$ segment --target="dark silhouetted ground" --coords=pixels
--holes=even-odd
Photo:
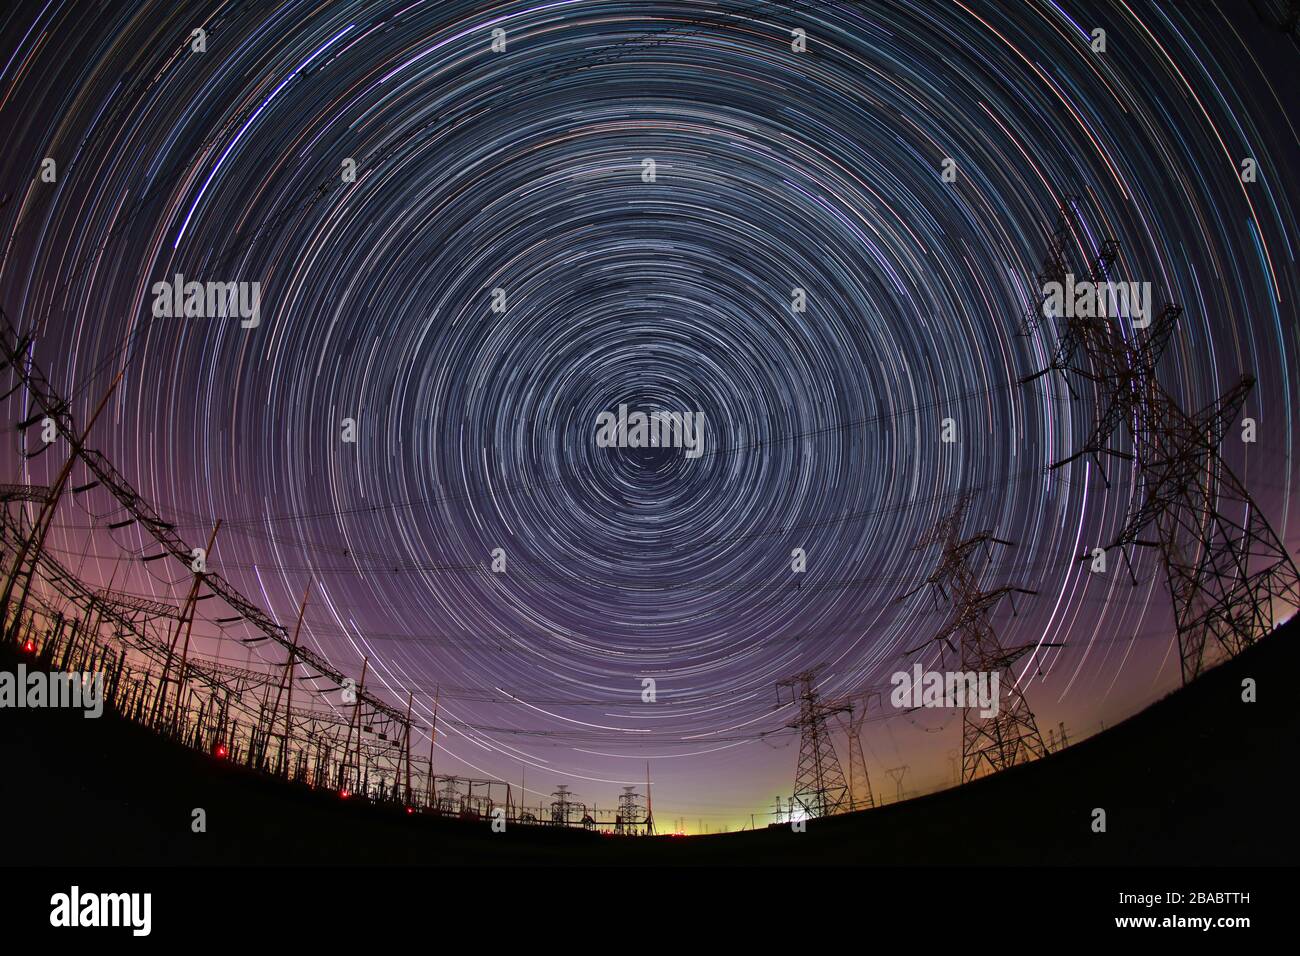
[[[2,762],[0,861],[21,864],[455,863],[746,864],[1284,864],[1300,860],[1300,834],[1290,785],[1300,722],[1292,678],[1300,669],[1300,622],[1292,622],[1249,651],[1125,722],[1053,756],[965,787],[857,814],[810,822],[804,834],[783,828],[699,837],[621,839],[580,832],[514,827],[494,835],[487,825],[394,813],[295,788],[175,746],[114,717],[91,720],[64,711],[0,710],[0,758]],[[1258,681],[1258,703],[1242,703],[1240,682],[1247,676]],[[1107,811],[1108,833],[1094,834],[1089,826],[1096,806]],[[191,833],[191,810],[207,810],[208,833]],[[12,671],[18,662],[10,646],[0,649],[0,669]]]

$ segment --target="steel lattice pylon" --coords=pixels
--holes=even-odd
[[[615,827],[615,832],[621,834],[636,834],[638,826],[642,825],[642,807],[639,801],[641,796],[634,786],[624,786],[620,795]]]
[[[867,715],[867,708],[865,703],[839,715],[845,728],[849,753],[849,784],[847,810],[861,810],[875,808],[875,803],[861,741],[861,731]]]
[[[1254,501],[1219,452],[1222,437],[1240,412],[1255,380],[1248,374],[1208,407],[1190,415],[1160,384],[1154,370],[1173,333],[1182,308],[1167,304],[1145,332],[1125,336],[1117,318],[1056,316],[1057,342],[1049,367],[1023,380],[1028,382],[1055,370],[1073,391],[1068,375],[1093,384],[1099,396],[1100,413],[1089,438],[1075,454],[1051,466],[1055,469],[1086,455],[1101,469],[1103,455],[1132,462],[1143,487],[1142,502],[1107,549],[1119,548],[1132,572],[1131,549],[1137,545],[1159,549],[1173,606],[1184,684],[1199,675],[1206,665],[1235,655],[1274,628],[1278,603],[1300,608],[1300,571]],[[1072,198],[1063,203],[1051,241],[1051,254],[1063,259],[1066,247],[1084,248],[1085,231]],[[1104,239],[1089,271],[1091,281],[1107,281],[1119,251],[1117,242]],[[1109,448],[1113,434],[1124,425],[1131,439],[1131,452]]]
[[[977,707],[962,707],[962,783],[1047,754],[1033,714],[1026,701],[1012,666],[1037,645],[1004,648],[987,618],[997,602],[1016,593],[1031,594],[1036,592],[1007,585],[986,591],[979,586],[979,574],[973,563],[982,554],[986,561],[991,544],[1011,544],[985,531],[962,539],[961,530],[970,501],[970,494],[960,496],[952,511],[919,540],[916,549],[938,544],[942,550],[935,570],[915,592],[929,586],[953,606],[948,621],[934,638],[908,653],[914,653],[933,641],[958,654],[961,672],[998,674],[999,684],[996,713],[985,717]]]
[[[1000,674],[1000,696],[997,713],[991,717],[983,717],[977,708],[964,708],[963,713],[963,782],[1044,756],[1046,752],[1035,718],[1027,703],[1011,666],[1033,647],[1025,646],[1006,651],[999,649],[994,633],[985,620],[980,622],[963,635],[963,657],[962,670]]]
[[[778,704],[797,703],[800,715],[785,726],[801,731],[800,754],[795,777],[794,799],[809,817],[825,817],[847,809],[849,789],[833,745],[828,723],[835,714],[851,711],[848,703],[822,703],[814,686],[819,667],[793,676],[777,683]]]

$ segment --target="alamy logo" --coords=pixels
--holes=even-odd
[[[609,411],[600,412],[597,417],[596,443],[598,447],[640,448],[657,447],[680,447],[685,449],[685,457],[689,459],[697,458],[704,454],[704,412],[634,411],[629,413],[627,404],[619,404],[617,415]]]
[[[24,664],[19,664],[16,674],[0,670],[0,708],[65,708],[82,709],[84,718],[99,718],[103,712],[103,672],[46,673],[42,671],[34,671],[29,674]]]
[[[1151,282],[1076,281],[1073,273],[1065,275],[1065,283],[1054,281],[1044,283],[1042,312],[1046,318],[1118,318],[1129,315],[1135,328],[1142,329],[1151,324]]]
[[[895,672],[890,681],[894,688],[890,698],[893,705],[900,708],[980,708],[980,716],[986,718],[996,716],[999,710],[999,695],[1000,676],[999,672],[924,672],[918,663],[911,673],[903,671]]]
[[[154,298],[152,313],[155,318],[176,318],[183,317],[206,318],[240,318],[242,329],[256,328],[260,323],[260,281],[203,282],[186,280],[182,274],[176,273],[171,282],[163,280],[155,283],[151,288]]]
[[[81,893],[78,886],[73,885],[69,893],[56,893],[51,898],[50,925],[57,928],[94,927],[131,927],[134,937],[148,936],[151,931],[151,893]]]

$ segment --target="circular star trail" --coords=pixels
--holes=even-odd
[[[1058,204],[1077,195],[1090,232],[1121,240],[1121,272],[1186,310],[1159,374],[1187,409],[1202,408],[1249,370],[1260,441],[1224,452],[1294,549],[1297,245],[1295,43],[1266,22],[1267,5],[1032,2],[440,2],[433,3],[15,4],[4,13],[0,62],[5,246],[0,301],[83,420],[120,366],[127,372],[92,440],[195,545],[222,519],[213,560],[222,573],[284,622],[310,580],[306,641],[397,703],[410,692],[425,724],[439,701],[439,772],[526,780],[530,803],[563,782],[592,803],[651,773],[665,812],[736,821],[786,789],[797,750],[772,684],[820,664],[825,695],[879,689],[943,621],[927,599],[896,600],[925,580],[936,554],[911,546],[969,490],[971,525],[1016,542],[996,555],[987,577],[1040,592],[994,618],[1006,642],[1050,644],[1024,661],[1023,687],[1042,724],[1088,729],[1138,708],[1177,682],[1168,599],[1156,558],[1141,554],[1136,588],[1124,573],[1087,575],[1076,556],[1114,534],[1141,492],[1132,472],[1118,468],[1108,489],[1086,464],[1046,472],[1085,440],[1097,409],[1050,378],[1017,384],[1052,358],[1050,337],[1021,334]],[[63,515],[50,545],[91,578],[161,598],[186,587],[175,571],[140,564],[149,544],[108,502]],[[921,787],[944,782],[952,724],[871,706],[869,768],[909,761]],[[260,321],[154,317],[152,286],[177,274],[200,281],[260,282]],[[596,416],[619,408],[703,413],[703,449],[597,447]],[[243,632],[201,621],[207,653],[254,659],[271,651],[230,648]],[[42,478],[50,461],[22,462],[16,432],[4,444],[9,480]]]

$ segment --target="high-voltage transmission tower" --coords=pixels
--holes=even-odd
[[[896,802],[903,802],[905,795],[902,782],[907,772],[910,768],[910,764],[892,768],[887,768],[886,773],[894,780],[896,787]]]
[[[550,806],[551,812],[551,821],[552,825],[568,826],[570,818],[575,808],[580,807],[573,799],[573,795],[566,785],[558,785],[557,790],[552,794],[553,800]]]
[[[908,653],[913,653],[932,642],[939,642],[941,657],[946,649],[957,654],[962,674],[999,676],[998,698],[993,716],[984,716],[979,705],[962,707],[962,783],[1045,755],[1045,748],[1033,714],[1018,684],[1012,665],[1038,645],[1033,644],[1004,648],[988,619],[995,605],[1017,593],[1033,595],[1034,591],[1006,585],[987,590],[980,586],[981,572],[988,562],[992,544],[1011,545],[986,530],[963,538],[961,533],[971,495],[960,496],[952,511],[921,537],[914,550],[938,544],[942,550],[935,569],[922,585],[903,597],[907,597],[928,586],[952,606],[947,622],[931,640]]]
[[[1184,683],[1199,675],[1208,662],[1229,658],[1274,629],[1278,605],[1300,606],[1300,571],[1258,507],[1220,453],[1222,438],[1235,422],[1255,381],[1249,374],[1204,409],[1188,414],[1157,380],[1156,365],[1169,342],[1182,308],[1168,303],[1144,330],[1127,332],[1119,318],[1075,317],[1071,308],[1052,319],[1057,339],[1050,365],[1021,381],[1030,382],[1053,371],[1059,373],[1074,396],[1072,379],[1090,383],[1098,400],[1098,414],[1090,436],[1074,454],[1050,466],[1055,469],[1085,457],[1094,462],[1108,485],[1102,456],[1132,463],[1142,487],[1141,502],[1107,549],[1119,548],[1132,575],[1132,548],[1141,546],[1158,549],[1172,600]],[[1067,272],[1071,249],[1087,249],[1089,240],[1072,197],[1061,206],[1048,255],[1052,277]],[[1108,282],[1120,248],[1115,239],[1103,239],[1087,272],[1092,282]],[[1129,435],[1128,449],[1111,447],[1114,433],[1123,426]]]
[[[825,817],[847,809],[849,789],[833,745],[828,724],[834,715],[851,711],[851,704],[843,702],[822,703],[814,685],[820,666],[776,683],[778,705],[798,704],[798,716],[787,724],[787,728],[801,731],[800,754],[795,776],[794,799],[810,817]]]
[[[638,825],[642,823],[642,808],[639,802],[641,796],[634,786],[624,786],[620,795],[615,828],[616,833],[628,835],[636,833]]]
[[[849,755],[848,800],[845,809],[852,811],[870,809],[876,806],[871,786],[861,740],[862,727],[867,717],[867,703],[865,699],[860,703],[853,705],[838,716],[845,730]]]

